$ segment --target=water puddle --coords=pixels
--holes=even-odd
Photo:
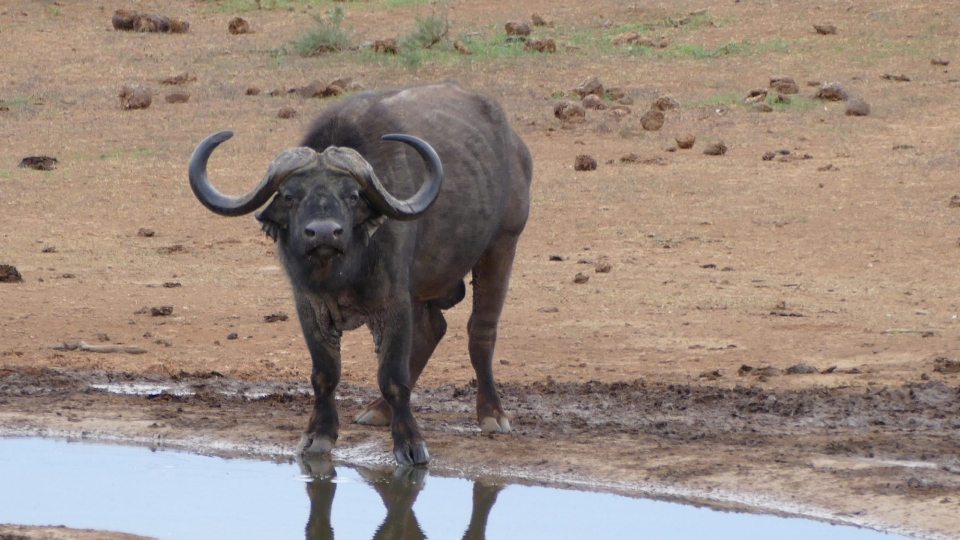
[[[64,525],[68,527],[117,531],[168,539],[381,539],[605,539],[655,538],[660,539],[796,539],[892,540],[906,537],[803,519],[718,511],[681,504],[598,493],[506,484],[493,479],[468,480],[431,475],[427,469],[347,467],[324,462],[295,464],[224,458],[146,448],[77,443],[37,438],[0,438],[0,523],[31,525]]]

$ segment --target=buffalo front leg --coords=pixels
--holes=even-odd
[[[447,324],[440,309],[428,302],[413,304],[413,320],[411,352],[409,358],[410,387],[414,387],[436,347],[446,332]],[[389,404],[381,397],[368,404],[355,418],[356,423],[365,425],[386,426],[391,424],[392,414]]]
[[[315,393],[315,401],[308,425],[297,446],[297,455],[320,455],[330,453],[339,435],[339,421],[335,399],[336,388],[340,379],[341,369],[340,342],[341,332],[332,326],[330,322],[329,313],[322,301],[309,299],[297,294],[296,304],[305,340],[312,359],[311,383]]]
[[[477,378],[477,416],[481,430],[485,433],[508,433],[511,429],[509,419],[503,408],[495,386],[493,371],[493,358],[497,337],[499,320],[508,290],[510,275],[516,247],[516,237],[508,237],[499,240],[485,252],[473,269],[473,308],[468,324],[469,346],[469,355]]]

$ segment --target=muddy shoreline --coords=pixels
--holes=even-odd
[[[496,475],[514,482],[601,491],[679,501],[736,511],[757,511],[867,527],[923,538],[955,538],[960,524],[957,509],[960,486],[958,389],[938,380],[879,389],[821,388],[800,390],[766,389],[758,384],[729,387],[634,380],[630,383],[545,383],[501,385],[506,407],[513,412],[515,434],[491,437],[479,434],[473,418],[474,389],[450,385],[418,389],[414,404],[433,456],[431,474],[473,477]],[[120,372],[7,367],[0,371],[0,436],[42,436],[169,448],[233,457],[293,461],[292,450],[309,413],[312,398],[306,384],[298,381],[246,381],[208,373],[167,376]],[[391,464],[387,431],[345,423],[334,459],[349,464]],[[338,397],[342,418],[348,419],[377,394],[375,389],[344,384]]]

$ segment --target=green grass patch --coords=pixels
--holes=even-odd
[[[818,102],[822,103],[820,100],[804,97],[798,94],[793,94],[786,96],[789,100],[789,103],[779,102],[776,95],[768,95],[765,101],[777,111],[789,110],[798,111],[805,111],[810,110],[817,106]]]
[[[766,42],[753,42],[747,39],[740,41],[732,41],[719,45],[713,49],[707,49],[697,44],[682,44],[669,47],[662,52],[663,57],[674,58],[714,59],[729,56],[746,56],[769,52],[788,52],[788,45],[783,39],[777,39]]]
[[[351,31],[342,27],[345,14],[343,7],[339,5],[327,10],[325,16],[313,15],[317,25],[293,41],[292,46],[301,56],[315,56],[321,54],[346,50],[351,46]]]
[[[424,17],[416,16],[416,28],[402,39],[400,45],[404,48],[430,48],[438,44],[446,38],[449,28],[447,17],[435,14]]]
[[[21,106],[36,104],[38,100],[36,98],[27,96],[17,96],[8,100],[0,100],[0,105],[11,107],[23,107]]]

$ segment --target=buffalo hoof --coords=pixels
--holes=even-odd
[[[426,465],[430,459],[429,453],[425,442],[420,441],[409,445],[397,445],[394,449],[394,454],[398,464],[403,466]]]
[[[300,456],[316,456],[328,454],[331,452],[334,446],[334,441],[328,437],[305,433],[301,438],[296,448],[296,454]]]
[[[484,433],[511,433],[511,428],[509,420],[505,417],[496,418],[492,417],[486,417],[481,420],[480,425],[481,431]]]
[[[391,424],[392,416],[389,405],[382,398],[373,402],[369,405],[355,417],[355,423],[363,425],[376,426],[388,426]]]

